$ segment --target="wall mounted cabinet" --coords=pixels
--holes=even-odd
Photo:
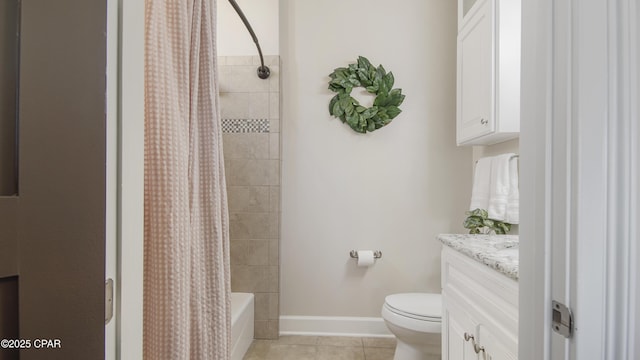
[[[518,342],[518,282],[444,245],[442,255],[442,283],[443,305],[442,360],[490,360],[517,360]]]
[[[520,118],[520,48],[521,8],[519,0],[459,0],[457,51],[457,145],[489,145],[518,137]]]

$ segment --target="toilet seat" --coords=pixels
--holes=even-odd
[[[434,322],[441,322],[442,312],[442,302],[440,294],[420,293],[401,293],[387,296],[385,299],[385,306],[391,311],[399,315],[405,316],[413,319]]]
[[[382,311],[382,317],[391,324],[403,328],[423,333],[441,333],[441,312],[442,307],[440,294],[414,293],[403,293],[386,296]]]

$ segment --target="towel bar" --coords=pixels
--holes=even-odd
[[[515,158],[519,158],[519,156],[520,155],[516,154],[512,156],[508,159],[510,160]],[[478,160],[476,160],[475,162],[477,165]]]

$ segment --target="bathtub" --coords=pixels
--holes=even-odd
[[[253,340],[254,336],[254,294],[250,293],[231,293],[231,307],[232,311],[231,326],[231,360],[242,360]]]

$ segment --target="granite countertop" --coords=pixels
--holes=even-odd
[[[468,256],[475,260],[492,268],[517,281],[518,280],[519,260],[519,239],[517,235],[482,235],[460,234],[441,234],[436,237],[444,244],[459,252]]]

